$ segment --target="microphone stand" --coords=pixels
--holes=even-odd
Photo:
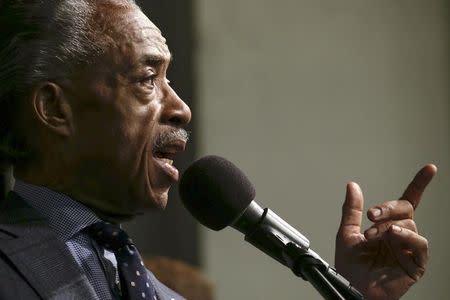
[[[300,247],[290,241],[285,246],[283,253],[287,265],[293,272],[297,276],[302,278],[306,281],[309,281],[325,300],[333,300],[337,299],[342,300],[357,300],[364,299],[363,295],[353,287],[349,283],[345,278],[338,274],[335,270],[328,266],[318,259],[309,251]]]
[[[292,227],[269,209],[263,209],[253,202],[242,215],[231,225],[235,228],[245,234],[245,240],[292,270],[295,275],[309,281],[326,300],[364,300],[363,295],[358,291],[342,276],[310,248],[308,240]]]

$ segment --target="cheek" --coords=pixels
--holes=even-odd
[[[117,97],[114,91],[101,82],[94,81],[94,83],[86,84],[86,88],[79,93],[74,95],[73,100],[76,104],[74,112],[75,128],[75,141],[76,139],[75,151],[83,151],[85,155],[103,155],[104,159],[110,159],[115,156],[114,154],[121,131],[120,127],[122,118],[119,112],[113,104],[111,100]]]
[[[91,111],[80,115],[80,120],[76,129],[75,139],[76,143],[75,147],[75,151],[79,151],[84,153],[84,155],[90,155],[99,156],[104,159],[110,159],[115,156],[114,153],[120,138],[120,128],[114,119],[115,118],[104,111],[95,112]]]
[[[142,159],[146,158],[151,154],[153,138],[156,132],[156,124],[157,124],[155,116],[157,113],[157,108],[152,105],[147,105],[145,106],[139,106],[133,107],[131,106],[127,108],[123,115],[124,119],[121,123],[121,127],[119,131],[122,132],[123,136],[122,154],[135,159],[131,159],[138,162]]]

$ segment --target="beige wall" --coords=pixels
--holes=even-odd
[[[353,180],[361,183],[368,205],[398,197],[414,174],[424,163],[433,162],[439,166],[439,175],[426,193],[416,215],[421,233],[428,237],[431,247],[431,262],[426,276],[405,299],[424,299],[428,293],[433,293],[432,300],[450,294],[448,275],[450,256],[448,225],[449,205],[449,22],[447,1],[391,1],[325,1],[197,0],[198,29],[199,103],[196,117],[201,141],[201,154],[219,154],[232,160],[244,170],[256,185],[258,202],[270,207],[308,236],[314,249],[330,262],[334,261],[334,242],[346,182]],[[289,271],[242,241],[243,237],[230,229],[217,233],[204,229],[203,234],[204,255],[208,274],[216,283],[219,299],[320,299],[310,285],[294,277]]]

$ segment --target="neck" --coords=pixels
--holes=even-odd
[[[133,219],[139,212],[130,210],[128,203],[133,200],[125,186],[117,185],[113,187],[107,181],[107,174],[95,174],[81,170],[76,165],[70,166],[59,161],[53,161],[52,163],[36,162],[19,165],[16,167],[14,173],[17,178],[27,183],[46,187],[56,192],[62,193],[83,204],[88,207],[100,218],[108,222],[116,224]],[[82,176],[76,174],[84,174]]]

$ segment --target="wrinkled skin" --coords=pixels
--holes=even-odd
[[[418,234],[417,228],[412,215],[420,202],[422,194],[438,169],[433,165],[427,165],[418,172],[399,200],[389,201],[376,206],[368,210],[367,215],[374,225],[361,234],[361,225],[363,210],[363,195],[359,186],[355,183],[348,183],[346,197],[343,207],[341,224],[337,235],[335,261],[337,271],[349,280],[359,291],[363,293],[366,299],[398,299],[407,292],[409,288],[423,276],[426,268],[428,257],[428,243],[426,239]]]
[[[162,170],[152,152],[154,138],[159,134],[170,129],[186,125],[191,117],[190,110],[170,86],[166,74],[171,57],[166,42],[158,28],[139,10],[132,10],[115,18],[114,31],[110,34],[115,43],[98,64],[96,71],[87,73],[76,82],[69,96],[74,99],[75,123],[79,126],[74,139],[74,148],[78,149],[74,159],[74,165],[79,174],[93,174],[87,178],[78,175],[70,190],[83,195],[77,199],[83,199],[90,207],[95,207],[105,215],[131,217],[138,213],[142,213],[146,208],[164,208],[167,204],[169,187],[176,181]]]
[[[163,208],[167,205],[169,187],[178,180],[178,171],[170,166],[171,162],[153,154],[155,138],[171,131],[178,130],[190,122],[191,111],[170,86],[166,77],[171,55],[161,32],[138,8],[105,11],[106,20],[97,20],[106,30],[98,37],[109,44],[108,50],[88,66],[84,66],[69,78],[41,84],[33,91],[34,112],[40,148],[39,161],[23,170],[18,170],[19,177],[27,182],[45,186],[68,195],[88,206],[104,219],[116,223],[126,220],[153,208]],[[185,148],[186,140],[175,139],[168,142],[163,150],[170,153],[170,160]]]

